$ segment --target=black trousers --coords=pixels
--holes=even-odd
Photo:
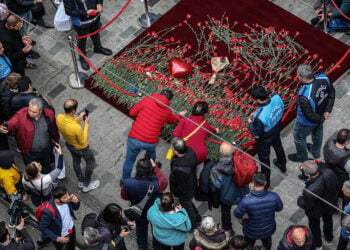
[[[337,247],[337,250],[346,250],[347,244],[348,244],[348,240],[343,238],[342,235],[340,235]]]
[[[74,28],[76,31],[78,36],[81,36],[89,34],[96,31],[97,30],[101,27],[101,24],[99,19],[96,20],[96,21],[88,25],[82,27],[74,26]],[[94,34],[96,35],[90,36],[94,46],[94,48],[98,48],[102,46],[101,45],[100,37],[99,33]],[[78,40],[77,44],[80,50],[85,54],[86,54],[86,44],[87,38],[83,38]]]
[[[198,223],[202,222],[201,221],[201,216],[200,216],[198,211],[193,202],[192,203],[193,198],[189,198],[179,197],[179,201],[182,206],[187,212],[191,221],[192,226],[192,230],[193,229],[197,228]]]
[[[57,250],[63,250],[66,245],[66,247],[65,249],[71,250],[75,250],[76,242],[76,233],[75,226],[73,226],[72,230],[73,232],[67,236],[64,237],[69,237],[69,239],[68,243],[64,244],[56,242],[53,242],[54,245]]]
[[[309,217],[309,227],[312,233],[314,243],[315,247],[321,247],[322,245],[322,239],[320,225],[320,219],[322,218],[315,218]],[[323,232],[326,240],[328,241],[332,241],[333,239],[333,224],[332,215],[322,215],[323,223]]]
[[[226,205],[222,203],[221,204],[221,218],[222,228],[226,231],[230,230],[232,229],[231,214],[231,205]]]
[[[272,246],[272,241],[271,237],[266,238],[262,239],[261,240],[266,250],[270,250]],[[248,244],[248,248],[246,249],[250,250],[253,250],[254,248],[254,247],[256,240],[254,239],[250,239],[246,237],[247,242]]]
[[[274,135],[265,139],[261,140],[256,140],[256,147],[258,155],[259,161],[260,161],[268,166],[270,166],[270,159],[271,145],[274,149],[277,157],[277,161],[278,165],[284,166],[286,163],[286,158],[284,150],[281,141],[280,135],[280,131],[278,129]],[[261,172],[265,173],[266,175],[267,186],[269,186],[270,182],[270,176],[271,170],[265,166],[261,166]]]

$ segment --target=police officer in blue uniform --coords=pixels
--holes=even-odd
[[[249,129],[256,141],[256,148],[259,160],[267,166],[261,165],[261,171],[266,174],[267,188],[270,184],[270,164],[270,147],[272,146],[276,153],[277,158],[272,161],[284,174],[286,171],[286,159],[280,136],[280,124],[284,111],[284,105],[282,100],[279,95],[274,95],[269,98],[267,91],[261,86],[251,89],[251,96],[259,105],[258,109],[253,113],[251,115],[248,120],[249,124]]]
[[[302,81],[303,85],[299,92],[297,102],[297,120],[295,123],[293,132],[295,147],[296,145],[296,154],[292,154],[288,155],[289,160],[296,162],[303,162],[308,160],[308,156],[307,149],[311,152],[312,156],[316,159],[320,157],[320,150],[322,145],[323,133],[323,122],[327,119],[329,119],[335,100],[335,90],[329,78],[324,74],[319,74],[314,76],[311,66],[303,64],[298,67],[297,72],[297,76],[300,81]],[[310,133],[312,136],[312,144],[307,144],[306,138]]]
[[[76,31],[78,36],[86,35],[96,31],[101,27],[100,18],[101,13],[102,9],[103,0],[63,0],[66,14],[70,16],[72,21],[73,26]],[[105,55],[112,55],[112,50],[102,47],[99,33],[95,33],[91,38],[94,46],[94,52],[99,53]],[[81,51],[86,55],[86,42],[87,38],[83,38],[78,40],[78,46]],[[90,67],[88,63],[84,59],[81,55],[80,58],[81,65],[84,70],[88,70]]]

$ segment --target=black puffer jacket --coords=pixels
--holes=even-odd
[[[332,169],[337,176],[338,180],[338,184],[340,188],[341,188],[344,182],[349,179],[349,175],[345,169],[344,167],[346,162],[350,159],[350,150],[346,148],[344,149],[340,149],[335,146],[336,141],[331,139],[324,145],[323,152],[324,150],[324,158],[327,165],[330,169]]]
[[[204,250],[217,250],[228,249],[229,235],[228,233],[227,233],[222,229],[217,230],[214,234],[210,235],[208,235],[199,227],[199,228],[194,230],[193,235],[193,239],[190,241],[189,246],[191,250],[193,250],[197,247],[199,247]]]
[[[195,196],[197,184],[196,175],[196,155],[194,151],[190,147],[186,146],[186,150],[185,154],[181,157],[177,157],[175,156],[172,160],[170,164],[171,168],[171,171],[169,179],[170,187],[170,191],[177,197],[184,197],[191,198]]]

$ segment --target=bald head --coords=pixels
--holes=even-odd
[[[232,157],[233,151],[234,153],[234,148],[230,143],[224,142],[223,142],[220,147],[220,154],[224,157]]]
[[[66,114],[74,114],[76,111],[78,107],[78,102],[75,100],[73,99],[69,99],[65,101],[64,105],[64,109]]]
[[[299,247],[300,247],[304,246],[306,239],[306,234],[304,229],[300,227],[296,228],[295,228],[292,233],[292,238],[295,244]]]

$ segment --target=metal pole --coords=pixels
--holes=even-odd
[[[143,28],[147,28],[151,26],[156,20],[157,19],[157,15],[153,13],[149,12],[148,3],[148,1],[147,0],[143,0],[144,2],[145,9],[145,13],[141,15],[141,16],[138,21],[139,21],[139,25]]]
[[[327,25],[328,19],[327,21],[328,16],[327,9],[327,4],[326,0],[323,0],[323,4],[324,8],[323,7],[324,21],[323,19],[324,27],[324,32],[327,33]]]
[[[87,74],[78,71],[78,67],[75,53],[75,49],[72,36],[68,36],[69,43],[71,52],[74,69],[74,73],[70,74],[69,77],[69,84],[71,88],[80,89],[84,87],[84,84],[82,83],[88,76]]]

